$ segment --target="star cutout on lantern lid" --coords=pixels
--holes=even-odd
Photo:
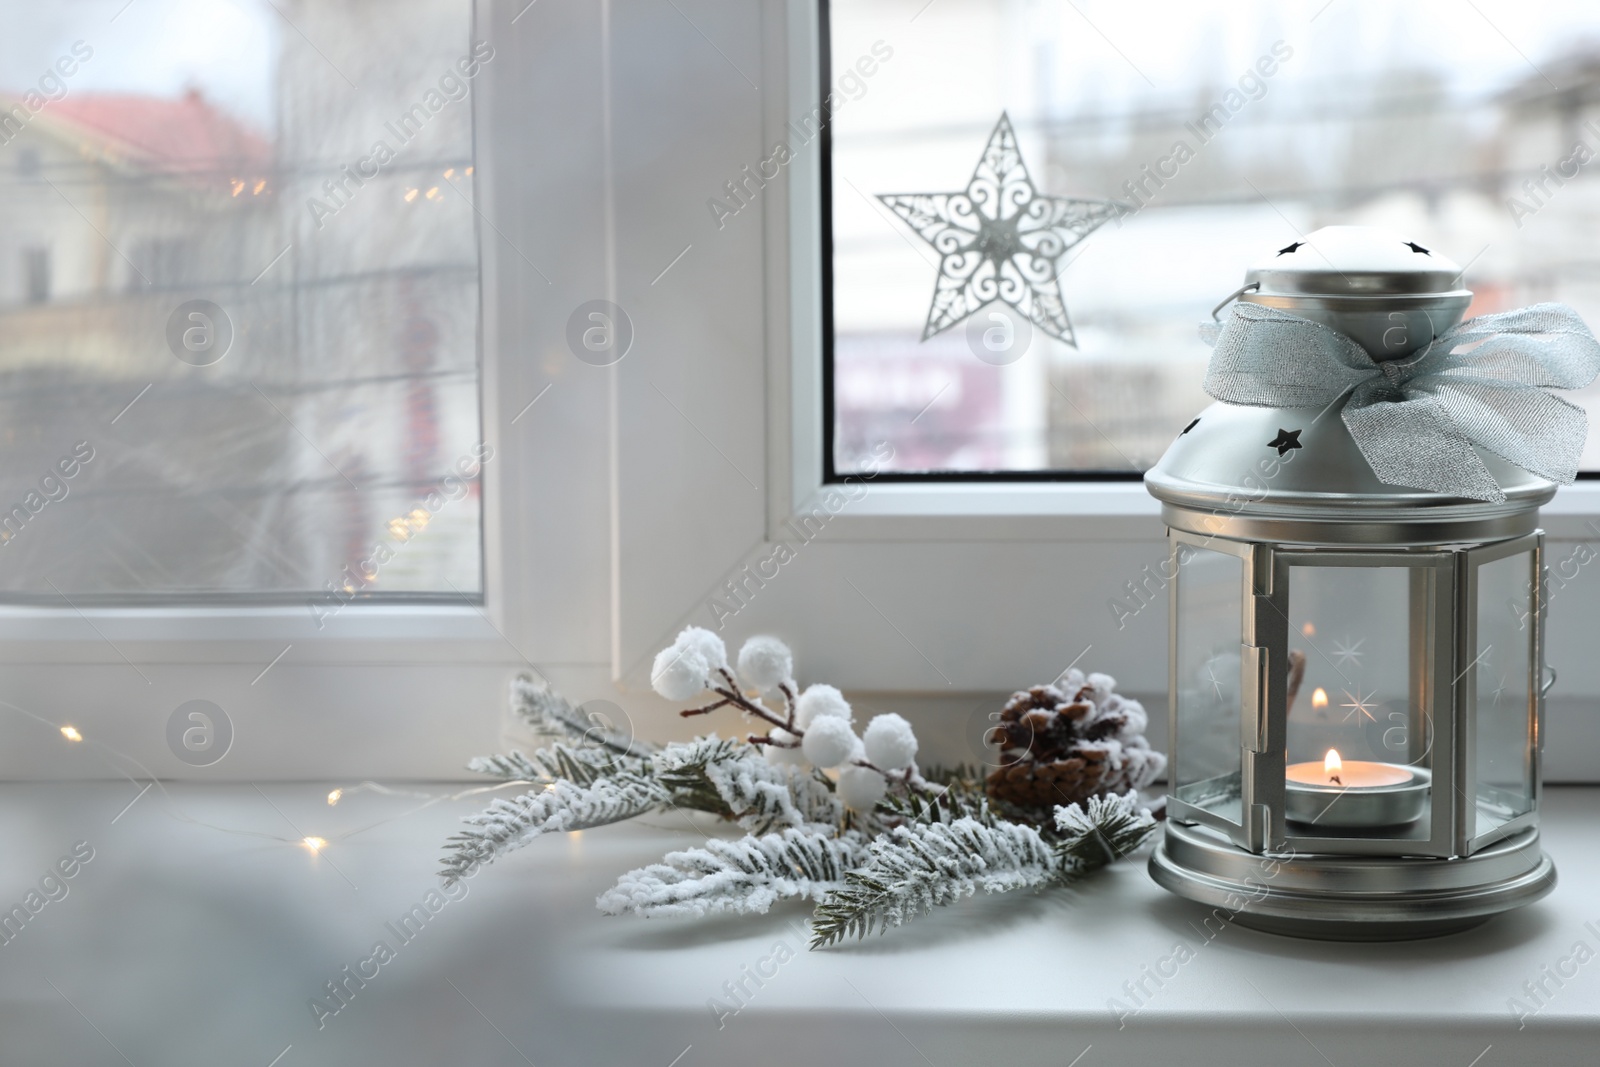
[[[1276,437],[1267,443],[1268,447],[1276,448],[1280,456],[1286,455],[1291,449],[1299,449],[1303,447],[1299,440],[1302,430],[1288,431],[1280,428]]]
[[[965,191],[927,194],[885,194],[877,197],[940,253],[940,270],[921,340],[927,340],[996,300],[1010,305],[1045,332],[1075,347],[1075,337],[1061,293],[1057,262],[1089,233],[1118,214],[1119,206],[1115,201],[1058,197],[1040,194],[1030,179],[1007,114],[1002,113]]]

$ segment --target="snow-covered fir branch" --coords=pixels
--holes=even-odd
[[[840,886],[848,870],[866,860],[868,838],[852,830],[837,837],[789,827],[781,831],[760,836],[750,835],[736,841],[709,840],[704,847],[668,853],[662,862],[629,872],[596,900],[601,911],[611,915],[632,914],[646,917],[699,916],[722,913],[765,913],[777,899],[818,898]]]
[[[1044,838],[1032,827],[1001,821],[987,823],[966,816],[949,823],[934,822],[906,824],[878,837],[870,846],[867,864],[847,874],[843,886],[820,902],[814,914],[812,949],[827,946],[853,935],[858,938],[902,924],[941,905],[972,895],[979,890],[990,893],[1048,885],[1058,877],[1061,862]]]
[[[1129,854],[1146,842],[1157,825],[1149,811],[1140,807],[1135,792],[1090,798],[1086,803],[1055,808],[1055,840],[1049,840],[1033,827],[993,817],[982,803],[952,790],[936,803],[910,800],[900,808],[915,819],[874,840],[867,865],[846,875],[844,886],[818,904],[813,921],[813,949],[884,930],[981,890],[992,893],[1040,887],[1072,880]],[[944,822],[957,804],[969,812]]]
[[[648,774],[650,765],[646,759],[620,754],[608,748],[587,745],[575,746],[557,742],[526,755],[515,750],[508,754],[474,758],[468,762],[468,769],[474,772],[507,780],[522,780],[544,784],[565,779],[577,785],[587,785],[603,777],[624,773]]]
[[[621,821],[648,812],[667,800],[667,792],[653,779],[627,773],[582,785],[560,780],[540,790],[515,797],[496,799],[485,812],[465,818],[469,828],[451,836],[442,874],[451,883],[471,874],[476,869],[546,833],[579,830]]]
[[[525,673],[513,679],[511,691],[512,712],[534,732],[542,736],[578,738],[586,747],[604,748],[614,753],[647,756],[656,746],[641,741],[592,715],[586,714],[541,679]]]
[[[714,793],[727,810],[748,832],[758,835],[783,827],[831,829],[839,824],[844,811],[829,782],[809,767],[770,762],[757,747],[746,742],[719,739],[714,736],[666,746],[652,761],[656,779],[673,790],[675,798],[690,801],[708,790]]]
[[[925,823],[948,823],[964,817],[969,817],[985,823],[994,822],[994,817],[980,787],[963,783],[959,784],[930,785],[926,791],[888,797],[878,805],[878,813],[885,817]]]
[[[1146,843],[1158,826],[1149,809],[1141,807],[1136,792],[1091,797],[1083,804],[1056,807],[1054,821],[1059,837],[1054,845],[1067,873],[1080,875],[1124,858]]]

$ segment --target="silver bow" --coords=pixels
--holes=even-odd
[[[1264,305],[1238,303],[1219,332],[1206,339],[1215,345],[1203,388],[1216,399],[1235,404],[1275,407],[1331,406],[1343,398],[1341,417],[1376,476],[1386,484],[1424,489],[1470,499],[1503,502],[1506,497],[1472,446],[1476,445],[1543,478],[1563,484],[1573,483],[1588,428],[1585,411],[1542,390],[1585,387],[1600,373],[1600,345],[1578,314],[1564,304],[1548,303],[1467,320],[1445,332],[1419,352],[1394,361],[1377,361],[1352,338],[1327,326]]]

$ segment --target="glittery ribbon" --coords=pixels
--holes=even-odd
[[[1574,481],[1588,426],[1584,410],[1543,390],[1547,388],[1575,389],[1589,384],[1600,372],[1600,344],[1576,312],[1560,303],[1546,303],[1462,321],[1421,350],[1398,360],[1377,361],[1354,339],[1325,325],[1258,304],[1237,303],[1220,329],[1202,327],[1202,338],[1215,346],[1203,388],[1214,398],[1234,404],[1274,407],[1329,407],[1342,401],[1341,417],[1374,473],[1385,484],[1422,489],[1475,500],[1504,502],[1505,495],[1474,449],[1474,444],[1540,477],[1566,485]]]

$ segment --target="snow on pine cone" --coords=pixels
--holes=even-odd
[[[1115,680],[1105,674],[1084,675],[1074,668],[1057,684],[1038,686],[1013,694],[1000,713],[999,724],[988,732],[985,743],[999,747],[999,766],[986,779],[986,791],[993,800],[1024,809],[1051,810],[1054,806],[1076,804],[1094,796],[1143,788],[1165,769],[1165,756],[1151,749],[1143,734],[1149,719],[1139,702],[1114,693]]]

